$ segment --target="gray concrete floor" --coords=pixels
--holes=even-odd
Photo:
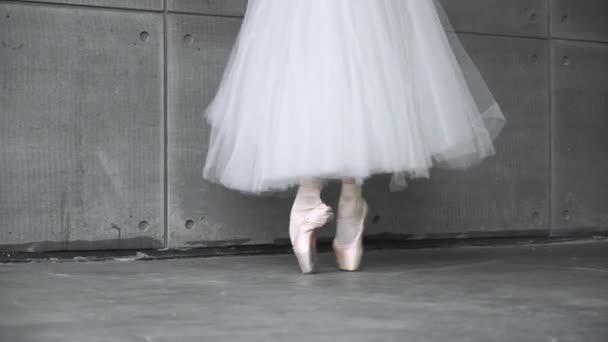
[[[589,341],[608,342],[608,241],[540,245],[379,251],[368,251],[361,271],[354,274],[335,270],[333,254],[321,253],[321,271],[314,275],[300,275],[293,255],[223,257],[154,261],[67,262],[16,264],[0,264],[0,341],[26,341],[365,341]]]

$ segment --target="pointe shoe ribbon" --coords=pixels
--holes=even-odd
[[[309,210],[301,210],[305,213],[301,213],[297,210],[294,210],[291,215],[292,224],[298,225],[297,236],[292,236],[291,240],[294,250],[302,251],[307,249],[308,246],[306,237],[311,234],[314,230],[322,227],[334,216],[333,211],[330,207],[323,203],[318,206]],[[300,242],[304,242],[306,244],[298,243]]]

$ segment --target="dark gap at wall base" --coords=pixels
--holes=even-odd
[[[274,244],[241,245],[202,247],[183,249],[148,249],[126,250],[85,250],[41,252],[0,252],[0,263],[60,262],[88,262],[138,260],[157,260],[233,256],[292,254],[291,245],[280,240]],[[460,238],[454,237],[419,239],[396,238],[383,234],[369,237],[365,239],[365,251],[436,248],[481,247],[490,247],[524,245],[531,245],[571,242],[581,242],[608,239],[608,231],[602,230],[589,229],[587,230],[565,231],[558,235],[553,232],[542,231],[514,232],[512,236],[484,236]],[[324,238],[318,241],[318,252],[323,253],[332,252],[331,239]]]

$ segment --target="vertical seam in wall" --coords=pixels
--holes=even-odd
[[[548,100],[549,112],[547,125],[548,143],[548,154],[547,158],[548,168],[547,186],[548,200],[548,230],[549,236],[553,236],[554,226],[554,195],[554,165],[553,161],[554,153],[554,135],[553,137],[554,129],[554,115],[553,92],[554,88],[552,71],[553,69],[553,26],[553,0],[547,0],[548,4],[548,42],[547,46],[548,54],[547,77],[548,87]]]
[[[163,138],[163,149],[162,153],[163,167],[163,177],[162,181],[163,187],[162,195],[163,211],[163,247],[168,249],[169,243],[169,222],[168,217],[169,213],[168,188],[168,112],[168,82],[167,41],[168,41],[167,36],[167,0],[163,0],[163,82],[163,130],[162,134]]]

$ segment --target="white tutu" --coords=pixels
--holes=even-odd
[[[326,179],[352,177],[361,182],[373,174],[392,173],[390,190],[403,190],[406,186],[406,178],[429,177],[430,167],[469,168],[495,152],[493,143],[506,121],[487,86],[451,29],[440,5],[433,0],[249,0],[243,21],[216,95],[204,112],[211,129],[208,152],[202,175],[205,179],[245,193],[277,192],[297,185],[303,178],[320,177]]]

